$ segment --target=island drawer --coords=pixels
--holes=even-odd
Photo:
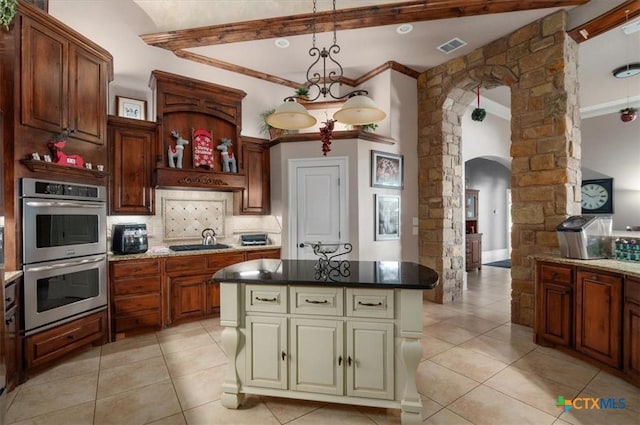
[[[347,288],[346,293],[346,315],[354,317],[385,318],[391,319],[394,318],[394,289],[361,289]]]
[[[296,287],[294,286],[290,288],[290,310],[292,314],[309,314],[318,315],[343,316],[343,307],[344,301],[343,292],[343,288],[325,287]]]
[[[268,312],[287,313],[287,286],[246,285],[245,290],[245,307],[247,312]]]

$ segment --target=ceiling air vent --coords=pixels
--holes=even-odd
[[[437,49],[447,54],[451,53],[451,52],[460,48],[466,45],[467,43],[459,38],[456,37],[437,47]]]

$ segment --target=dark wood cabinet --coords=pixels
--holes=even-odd
[[[19,305],[20,299],[19,291],[22,286],[22,278],[19,278],[6,284],[4,288],[4,307],[5,313],[4,334],[4,340],[0,343],[4,344],[6,383],[7,391],[10,391],[21,383],[22,357],[22,348],[19,324],[19,313],[20,309]]]
[[[152,181],[155,162],[155,154],[157,134],[157,124],[153,122],[110,116],[108,120],[109,150],[109,167],[111,174],[109,189],[110,195],[109,210],[111,215],[155,215],[155,192]]]
[[[574,303],[573,278],[573,267],[544,263],[538,263],[536,267],[537,284],[535,297],[537,306],[535,319],[536,343],[544,345],[554,344],[569,347],[573,347],[573,307]]]
[[[624,297],[623,328],[623,369],[626,373],[636,385],[640,385],[640,280],[636,279],[628,278],[625,281]]]
[[[472,234],[466,234],[465,237],[466,271],[470,271],[476,269],[480,270],[482,267],[482,233],[474,233]]]
[[[246,255],[248,260],[259,259],[280,259],[281,255],[281,249],[263,249],[265,250],[247,251]]]
[[[162,317],[164,292],[162,286],[162,259],[140,259],[139,260],[119,261],[110,262],[109,267],[112,328],[113,339],[118,339],[128,333],[133,333],[146,328],[159,329],[163,322]]]
[[[67,354],[91,343],[101,345],[107,342],[108,336],[107,309],[46,330],[25,338],[25,356],[27,372],[49,364]]]
[[[242,167],[245,174],[246,188],[241,192],[236,194],[234,199],[235,207],[236,214],[260,214],[264,215],[270,213],[270,162],[268,142],[264,140],[246,137],[242,137]]]
[[[159,125],[155,169],[155,185],[163,187],[207,188],[222,191],[239,191],[245,188],[245,177],[241,168],[235,173],[222,171],[221,152],[215,148],[223,138],[231,140],[233,153],[239,164],[241,153],[241,103],[246,93],[240,90],[168,73],[163,71],[153,70],[150,85],[156,99],[156,109]],[[213,152],[213,169],[200,166],[196,167],[194,161],[192,134],[194,130],[206,130],[212,134],[214,147]],[[176,139],[172,134],[173,129],[190,142],[183,151],[182,168],[170,168],[168,150],[175,145]]]
[[[577,350],[614,367],[619,367],[621,363],[620,349],[621,321],[622,277],[613,276],[594,271],[578,270],[576,282],[576,326],[575,345]]]
[[[111,58],[96,50],[71,39],[66,31],[29,19],[24,19],[22,27],[23,50],[21,71],[22,87],[21,103],[23,124],[54,133],[69,132],[70,138],[97,144],[104,144],[106,140],[107,88],[109,80],[109,69]]]

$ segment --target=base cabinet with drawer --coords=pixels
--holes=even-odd
[[[222,343],[230,358],[232,371],[223,385],[222,405],[229,408],[237,408],[242,398],[240,393],[247,393],[370,406],[401,408],[404,402],[408,411],[403,413],[403,423],[413,423],[412,419],[419,419],[419,399],[410,399],[415,383],[415,372],[421,356],[419,340],[421,334],[422,291],[392,289],[281,285],[238,284],[222,282],[221,287],[222,306],[221,323],[225,328],[222,335]]]
[[[625,289],[623,320],[623,371],[638,385],[640,385],[640,279],[626,279],[625,284]]]

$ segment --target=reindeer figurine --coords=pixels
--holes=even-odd
[[[236,173],[237,169],[236,160],[232,152],[229,151],[232,145],[231,139],[227,138],[221,138],[221,144],[217,145],[216,149],[221,151],[221,156],[223,168],[222,172],[229,172]]]
[[[176,140],[176,145],[168,147],[168,152],[169,168],[179,168],[181,169],[183,165],[182,161],[183,159],[184,145],[189,144],[189,141],[181,137],[179,133],[175,129],[171,130],[171,134]]]
[[[65,140],[54,140],[48,143],[48,145],[53,157],[53,162],[64,165],[78,167],[82,168],[84,161],[80,155],[67,155],[62,152],[62,150],[65,146],[66,142]]]

